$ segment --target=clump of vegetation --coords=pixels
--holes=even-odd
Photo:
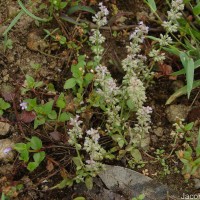
[[[82,32],[88,24],[82,24],[67,16],[77,11],[85,11],[95,14],[92,18],[94,26],[87,36],[87,41],[90,48],[90,56],[81,53],[81,48],[76,46],[74,42],[68,41],[66,37],[61,35],[57,28],[52,31],[44,29],[46,35],[44,39],[50,38],[57,42],[64,47],[74,48],[76,53],[70,67],[69,73],[58,90],[53,83],[48,83],[26,73],[24,82],[19,86],[20,96],[18,106],[13,102],[14,111],[20,110],[20,115],[16,117],[18,121],[26,123],[33,123],[33,129],[46,133],[54,141],[60,144],[51,146],[47,141],[43,142],[39,137],[33,136],[26,138],[27,142],[15,143],[15,149],[19,154],[19,158],[30,172],[35,171],[45,160],[51,167],[58,164],[56,158],[48,154],[58,148],[64,148],[69,159],[64,164],[61,175],[63,180],[50,189],[71,186],[75,183],[85,182],[88,189],[93,188],[93,178],[105,169],[105,163],[111,160],[119,161],[123,158],[126,164],[131,168],[144,167],[145,163],[142,158],[141,150],[146,151],[149,146],[149,131],[151,127],[151,118],[152,108],[147,105],[146,89],[151,85],[155,74],[153,70],[155,66],[165,65],[166,54],[172,53],[179,57],[183,66],[181,70],[171,75],[178,75],[185,74],[187,84],[171,96],[166,104],[170,103],[182,94],[188,94],[189,99],[192,89],[200,85],[199,81],[194,81],[194,72],[200,65],[198,49],[199,43],[199,35],[196,27],[182,17],[185,3],[181,0],[172,0],[171,3],[167,2],[170,8],[164,21],[158,14],[156,4],[153,0],[146,1],[155,17],[154,21],[162,26],[165,32],[158,37],[149,36],[149,28],[144,22],[140,21],[135,29],[130,35],[126,58],[122,60],[121,64],[124,74],[121,81],[115,80],[103,59],[103,54],[105,53],[104,44],[107,38],[101,33],[101,29],[108,24],[109,11],[103,4],[99,3],[99,10],[96,14],[89,6],[79,6],[78,1],[74,7],[69,2],[50,0],[47,5],[41,5],[41,9],[47,9],[49,4],[48,18],[39,18],[28,10],[20,0],[18,0],[21,9],[4,33],[4,48],[11,48],[11,42],[8,38],[8,33],[17,22],[23,14],[27,14],[38,22],[50,22],[55,14],[61,19],[81,27]],[[176,131],[171,134],[174,140],[171,153],[167,156],[163,149],[156,149],[155,154],[155,160],[161,164],[164,176],[170,174],[170,170],[166,160],[177,150],[176,144],[180,144],[184,140],[184,150],[175,152],[183,165],[183,173],[186,179],[198,173],[200,158],[200,143],[199,138],[196,146],[191,147],[191,134],[193,127],[193,122],[184,126],[181,120],[177,120]],[[12,106],[0,97],[0,116],[6,116],[4,112]],[[152,46],[144,53],[141,48],[146,40],[153,40]],[[189,4],[196,17],[200,14],[199,5]],[[43,67],[39,64],[30,65],[37,72]],[[62,15],[61,11],[67,8],[68,15]],[[132,199],[144,199],[144,195],[141,195]]]

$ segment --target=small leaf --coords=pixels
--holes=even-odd
[[[61,114],[59,120],[61,122],[66,122],[66,121],[70,120],[70,119],[72,116],[70,113],[64,112],[62,113]]]
[[[57,118],[57,114],[55,110],[53,110],[48,114],[48,118],[52,120],[58,119]]]
[[[83,197],[77,197],[72,200],[87,200]]]
[[[146,2],[152,11],[153,13],[157,11],[157,9],[156,4],[154,0],[146,0]]]
[[[197,15],[199,15],[200,13],[200,2],[192,9],[194,14]]]
[[[92,73],[87,73],[84,78],[84,82],[85,86],[88,86],[92,81],[94,77],[94,74]]]
[[[34,162],[29,162],[27,168],[30,172],[34,171],[39,165],[38,163]]]
[[[85,181],[86,186],[88,190],[91,190],[93,187],[93,178],[90,176],[86,178]]]
[[[44,160],[45,156],[45,152],[43,151],[35,153],[34,152],[33,158],[35,162],[39,164],[40,163]]]
[[[74,87],[76,84],[76,79],[75,78],[71,78],[67,80],[64,85],[64,89],[69,89],[74,88]]]
[[[42,148],[42,142],[38,137],[34,136],[33,136],[30,141],[31,145],[31,148],[34,150],[38,150]]]

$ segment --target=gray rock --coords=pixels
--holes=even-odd
[[[165,113],[166,111],[168,121],[172,123],[176,122],[176,119],[177,117],[181,119],[186,119],[187,116],[190,110],[190,107],[189,106],[185,106],[185,105],[180,104],[178,105],[170,105],[170,106],[166,108]]]
[[[13,153],[12,149],[14,145],[14,142],[12,140],[8,139],[4,139],[0,140],[0,160],[6,163],[8,162],[12,162],[14,158],[14,151]]]
[[[0,135],[5,135],[9,132],[10,128],[10,124],[5,122],[0,122]]]
[[[161,127],[156,127],[158,128],[154,129],[154,132],[156,136],[161,137],[163,134],[163,128]]]
[[[100,174],[99,175],[99,176],[108,189],[115,193],[115,192],[119,194],[119,191],[121,191],[129,196],[128,199],[139,196],[140,194],[144,194],[145,196],[145,200],[150,200],[154,199],[159,200],[164,200],[171,195],[172,197],[172,191],[165,185],[160,184],[150,178],[132,170],[118,166],[114,166],[106,165],[106,170]],[[113,198],[108,198],[105,200],[110,200]]]
[[[195,189],[200,189],[200,179],[195,178],[194,181],[194,185]]]

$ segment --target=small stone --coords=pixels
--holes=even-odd
[[[9,164],[4,165],[0,166],[0,174],[6,176],[4,175],[11,174],[13,170],[13,165]]]
[[[28,37],[27,46],[30,50],[37,51],[44,51],[48,46],[48,45],[41,37],[38,32],[34,31],[34,32],[29,33]]]
[[[1,122],[0,123],[0,135],[5,135],[9,132],[10,128],[10,124],[9,123]]]
[[[200,189],[200,179],[195,178],[194,180],[193,178],[194,182],[195,186],[194,184],[195,189]]]
[[[13,161],[14,157],[14,151],[13,153],[12,149],[14,145],[14,142],[12,140],[8,139],[4,139],[0,140],[0,160],[6,163],[12,161]]]
[[[156,136],[161,137],[163,134],[163,128],[161,127],[157,127],[159,128],[154,129],[154,132]]]
[[[166,111],[168,121],[172,123],[176,122],[176,119],[179,118],[184,120],[186,119],[188,114],[190,110],[190,107],[185,105],[180,104],[178,105],[170,105],[170,106],[166,108],[165,113]]]
[[[0,36],[3,36],[4,31],[7,29],[7,26],[0,26]]]

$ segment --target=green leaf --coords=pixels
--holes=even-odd
[[[36,16],[25,8],[24,4],[19,0],[18,1],[18,3],[22,10],[28,15],[34,19],[38,21],[45,22],[47,22],[51,20],[52,18],[51,17],[48,19],[43,19],[39,17]]]
[[[79,157],[73,157],[72,159],[77,168],[77,170],[81,169],[82,167],[82,163]]]
[[[27,168],[30,172],[34,171],[39,165],[38,163],[34,162],[29,162]]]
[[[66,106],[66,102],[65,97],[63,93],[61,93],[58,98],[56,102],[56,106],[61,109],[65,108]]]
[[[72,116],[70,113],[64,112],[62,113],[61,114],[59,120],[61,122],[66,122],[66,121],[70,120],[70,119]]]
[[[154,0],[146,0],[146,2],[150,8],[153,13],[156,12],[157,9],[156,4]]]
[[[66,81],[64,85],[64,89],[69,89],[74,88],[74,87],[76,84],[76,79],[75,78],[71,78],[67,80]]]
[[[27,149],[27,145],[24,143],[17,143],[14,145],[14,149],[20,153],[21,152]]]
[[[167,105],[171,104],[174,100],[183,95],[187,93],[187,86],[185,86],[179,89],[173,94],[172,94],[166,102],[166,106]],[[192,89],[196,88],[196,87],[200,86],[200,80],[195,81],[193,82],[193,86]]]
[[[91,190],[93,187],[93,178],[90,176],[86,178],[85,181],[86,186],[88,190]]]
[[[36,119],[34,121],[34,129],[35,129],[39,126],[43,124],[45,124],[46,120],[44,117],[40,116],[36,117]]]
[[[40,82],[35,82],[34,88],[37,88],[42,86],[43,85],[43,81],[38,81]]]
[[[87,200],[83,197],[77,197],[72,200]]]
[[[194,62],[192,58],[188,57],[188,55],[186,53],[182,52],[180,54],[180,58],[185,70],[186,74],[187,85],[187,89],[188,99],[189,97],[193,86],[194,74]]]
[[[42,113],[47,115],[51,113],[52,111],[52,109],[54,101],[53,99],[52,101],[50,101],[43,105],[43,112],[45,113]]]
[[[200,1],[194,8],[193,6],[193,10],[192,8],[194,14],[197,15],[199,15],[200,13]]]
[[[26,77],[26,80],[29,88],[33,88],[34,86],[35,80],[32,76],[28,75],[24,76]]]
[[[192,122],[184,126],[185,131],[189,131],[193,128],[194,122]]]
[[[19,159],[25,161],[23,162],[28,162],[29,160],[29,151],[26,149],[24,149],[24,150],[20,152],[20,154]]]
[[[179,56],[180,52],[179,49],[173,46],[170,46],[170,48],[164,47],[162,47],[164,50],[175,55]]]
[[[134,102],[133,103],[132,99],[128,99],[126,103],[128,107],[130,110],[134,110],[135,109]]]
[[[136,163],[140,162],[142,160],[142,156],[139,150],[137,149],[132,149],[134,150],[130,150],[132,151],[130,152]]]
[[[78,5],[76,6],[74,6],[68,9],[67,14],[70,15],[78,11],[84,11],[92,13],[92,14],[96,14],[96,13],[91,7]]]
[[[30,141],[31,145],[31,148],[34,150],[38,150],[42,148],[42,142],[38,137],[34,136],[33,136]]]
[[[24,12],[22,9],[17,15],[11,22],[6,30],[4,31],[3,36],[5,37],[8,33],[15,25],[24,13]]]
[[[53,110],[48,114],[48,118],[52,120],[58,119],[57,118],[57,114],[55,110]]]
[[[94,77],[94,74],[92,73],[87,73],[84,78],[84,85],[87,86],[91,83]]]
[[[83,25],[82,24],[77,22],[77,21],[70,17],[64,14],[61,14],[60,18],[63,20],[76,25],[79,26]]]
[[[45,156],[45,152],[43,151],[35,153],[34,152],[33,158],[35,162],[39,164],[40,163],[44,160]]]
[[[0,99],[0,108],[1,110],[5,110],[9,108],[10,108],[10,104],[6,102],[1,98]]]

